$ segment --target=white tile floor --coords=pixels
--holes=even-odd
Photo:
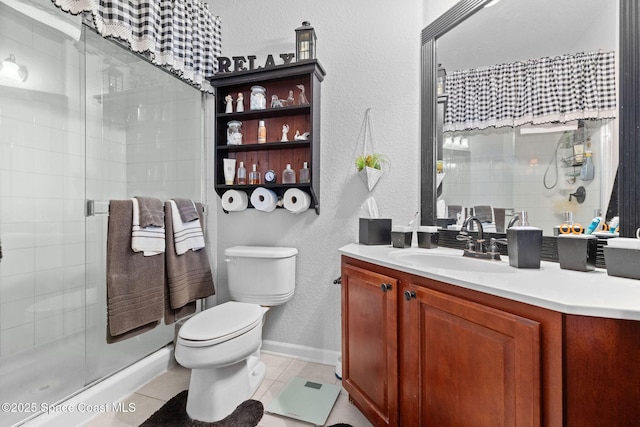
[[[129,412],[109,412],[98,415],[87,423],[86,427],[121,427],[138,426],[156,411],[167,401],[179,392],[188,388],[190,371],[180,366],[176,366],[148,383],[124,400],[125,406],[131,403],[135,404],[135,411]],[[261,356],[267,367],[267,371],[265,379],[252,398],[259,400],[266,407],[292,377],[297,376],[324,383],[335,384],[340,384],[340,380],[335,377],[335,366],[306,362],[277,355],[268,354],[263,352]],[[371,427],[372,425],[348,399],[348,394],[343,390],[340,395],[330,414],[326,424],[347,423],[355,427]],[[311,424],[265,413],[258,427],[309,427]]]

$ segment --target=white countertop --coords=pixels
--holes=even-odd
[[[501,261],[480,260],[463,257],[462,250],[439,247],[435,249],[422,249],[418,248],[396,249],[390,245],[374,246],[352,243],[338,249],[340,253],[354,258],[405,272],[493,295],[569,314],[593,316],[618,319],[640,320],[640,280],[636,280],[609,276],[604,268],[586,272],[561,269],[558,263],[542,261],[540,269],[520,269],[509,266],[508,258],[504,255]]]

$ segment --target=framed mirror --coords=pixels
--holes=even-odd
[[[442,117],[438,117],[438,64],[442,59],[450,62],[453,67],[471,68],[561,54],[597,46],[595,49],[611,49],[617,52],[618,84],[619,93],[617,121],[605,125],[612,143],[619,146],[618,189],[613,191],[613,200],[617,199],[622,235],[635,235],[639,215],[637,191],[639,181],[634,172],[640,152],[634,144],[640,121],[634,104],[638,94],[639,7],[633,0],[616,0],[598,1],[590,8],[580,1],[567,10],[558,10],[558,2],[549,1],[530,2],[515,0],[505,0],[487,9],[488,0],[461,0],[451,9],[423,30],[422,37],[421,133],[422,137],[421,222],[427,225],[436,223],[438,187],[443,183],[437,179],[437,165],[442,165],[443,155],[441,148],[445,137],[440,133]],[[599,185],[591,185],[590,193],[598,206],[605,211],[614,181],[617,156],[612,152],[599,152],[599,175],[602,179]],[[523,17],[536,24],[533,13],[538,13],[541,19],[534,27],[535,34],[519,38],[506,36],[494,29],[520,31],[524,24],[518,23],[518,18]],[[575,187],[566,185],[557,197],[566,198]],[[529,153],[532,162],[539,161],[538,170],[545,167],[544,162]],[[575,46],[568,47],[555,42],[560,39],[573,42]],[[567,182],[565,171],[560,171],[562,183]],[[549,150],[541,146],[529,151],[535,152]],[[571,25],[567,16],[575,17],[577,24]],[[600,150],[606,151],[606,143],[598,142]],[[482,189],[477,185],[473,192],[476,197]],[[544,193],[544,180],[540,179],[540,192]],[[515,145],[515,135],[505,138]],[[579,30],[574,36],[566,32],[572,29]],[[532,3],[537,10],[526,11]],[[594,209],[589,209],[588,216],[593,217]],[[557,206],[549,206],[549,210],[558,210]],[[573,2],[562,2],[563,8]],[[498,23],[490,24],[492,16]],[[596,11],[604,6],[608,8],[604,11]],[[619,47],[615,42],[619,33]],[[478,204],[477,198],[469,204]],[[497,34],[499,39],[490,39]],[[553,235],[546,230],[545,235]]]

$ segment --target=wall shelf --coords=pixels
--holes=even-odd
[[[231,189],[245,191],[249,197],[256,188],[263,187],[274,191],[280,199],[289,188],[297,188],[307,193],[311,199],[311,206],[319,215],[320,161],[320,85],[324,78],[325,72],[316,59],[260,69],[215,75],[210,81],[216,92],[215,137],[215,190],[221,198],[226,191]],[[277,175],[276,183],[263,183],[256,185],[225,185],[223,169],[223,161],[226,157],[236,159],[236,167],[243,161],[248,174],[254,164],[264,180],[264,175],[267,170],[273,170]],[[282,184],[282,172],[288,163],[296,173],[296,181],[299,181],[298,170],[302,168],[305,161],[310,169],[310,183]],[[263,86],[266,90],[267,108],[260,110],[250,110],[251,87],[255,85]],[[234,120],[242,122],[241,130],[243,145],[227,145],[227,123]],[[271,97],[275,95],[282,100],[288,97],[290,91],[294,91],[295,105],[271,108]],[[258,124],[262,119],[265,123],[267,134],[266,143],[257,144]],[[238,92],[243,94],[245,112],[235,112]],[[307,104],[299,104],[299,90],[296,85],[304,85]],[[234,112],[226,113],[226,95],[232,95]],[[282,143],[282,129],[285,124],[289,126],[288,141]],[[305,140],[295,140],[296,130],[301,134],[308,132],[310,136]]]

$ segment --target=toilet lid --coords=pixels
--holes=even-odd
[[[241,335],[259,325],[262,319],[263,314],[263,310],[261,306],[257,304],[246,303],[231,301],[205,310],[195,315],[185,323],[180,329],[178,334],[180,338],[196,343],[206,341],[210,345],[228,340]]]
[[[295,248],[285,247],[275,247],[253,246],[236,246],[225,249],[225,256],[247,258],[288,258],[297,255],[299,251]]]

